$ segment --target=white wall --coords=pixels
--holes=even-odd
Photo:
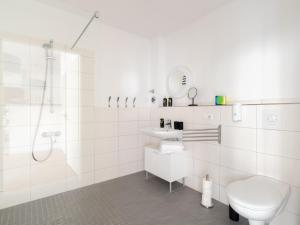
[[[296,0],[236,0],[219,8],[193,24],[179,31],[161,38],[159,42],[163,45],[159,57],[165,57],[165,65],[159,67],[166,69],[158,73],[159,77],[165,76],[174,66],[181,65],[189,66],[193,74],[194,85],[199,88],[199,102],[212,102],[215,95],[227,95],[232,100],[249,100],[299,98],[300,68],[299,60],[300,54],[300,2]],[[185,103],[182,99],[176,103]],[[166,95],[165,88],[161,95]]]
[[[232,110],[231,106],[215,106],[159,108],[151,110],[151,116],[152,124],[158,126],[159,118],[169,118],[173,121],[183,121],[185,129],[217,127],[220,123],[222,126],[222,141],[221,145],[211,142],[185,142],[185,148],[188,152],[189,158],[189,175],[187,179],[187,185],[192,188],[198,191],[202,192],[202,179],[208,173],[213,181],[213,197],[217,200],[222,202],[228,205],[225,189],[228,184],[234,181],[258,174],[275,178],[291,185],[291,195],[285,210],[271,225],[296,225],[300,224],[300,178],[299,173],[300,169],[299,162],[300,158],[299,141],[300,122],[298,117],[300,110],[300,104],[288,104],[286,105],[251,105],[243,106],[242,118],[242,122],[232,122]],[[271,122],[269,117],[276,117],[277,121]]]
[[[150,44],[149,40],[140,37],[106,25],[96,20],[89,28],[87,32],[79,43],[78,47],[87,49],[95,52],[96,78],[95,86],[96,92],[96,105],[101,106],[106,105],[108,96],[121,96],[123,101],[126,96],[131,97],[137,97],[137,101],[139,105],[143,105],[147,104],[148,98],[145,97],[148,89],[149,71]],[[32,38],[38,38],[46,40],[53,39],[57,43],[64,44],[70,47],[90,18],[90,14],[84,17],[42,4],[33,0],[25,0],[21,1],[15,0],[2,0],[0,4],[0,33],[10,33],[25,36]]]

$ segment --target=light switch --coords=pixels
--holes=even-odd
[[[267,117],[267,121],[273,123],[278,122],[278,116],[274,114],[269,115]]]

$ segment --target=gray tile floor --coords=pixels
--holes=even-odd
[[[232,224],[239,225],[248,225],[247,221],[243,219],[238,223],[231,222],[228,218],[228,210],[227,206],[217,202],[213,209],[206,209],[200,206],[200,201],[201,197],[199,193],[188,188],[183,188],[175,184],[173,193],[168,193],[168,183],[162,180],[152,176],[147,180],[144,179],[144,173],[137,173],[135,174],[68,192],[5,209],[0,211],[0,224],[3,225],[228,225]]]

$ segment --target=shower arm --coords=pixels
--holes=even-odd
[[[82,31],[78,37],[75,41],[71,48],[71,50],[75,48],[77,44],[87,29],[95,18],[98,19],[99,17],[99,12],[97,11],[95,11],[93,15],[87,24]]]

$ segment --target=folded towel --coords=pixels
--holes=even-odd
[[[165,153],[168,152],[168,153],[173,152],[182,151],[184,148],[184,144],[183,146],[182,142],[178,141],[162,141],[160,145],[160,151]]]
[[[163,149],[162,151],[162,149],[158,152],[161,154],[169,154],[178,152],[182,152],[185,150],[181,149]]]
[[[162,140],[160,144],[160,145],[171,146],[183,146],[183,143],[180,141],[172,141]]]

